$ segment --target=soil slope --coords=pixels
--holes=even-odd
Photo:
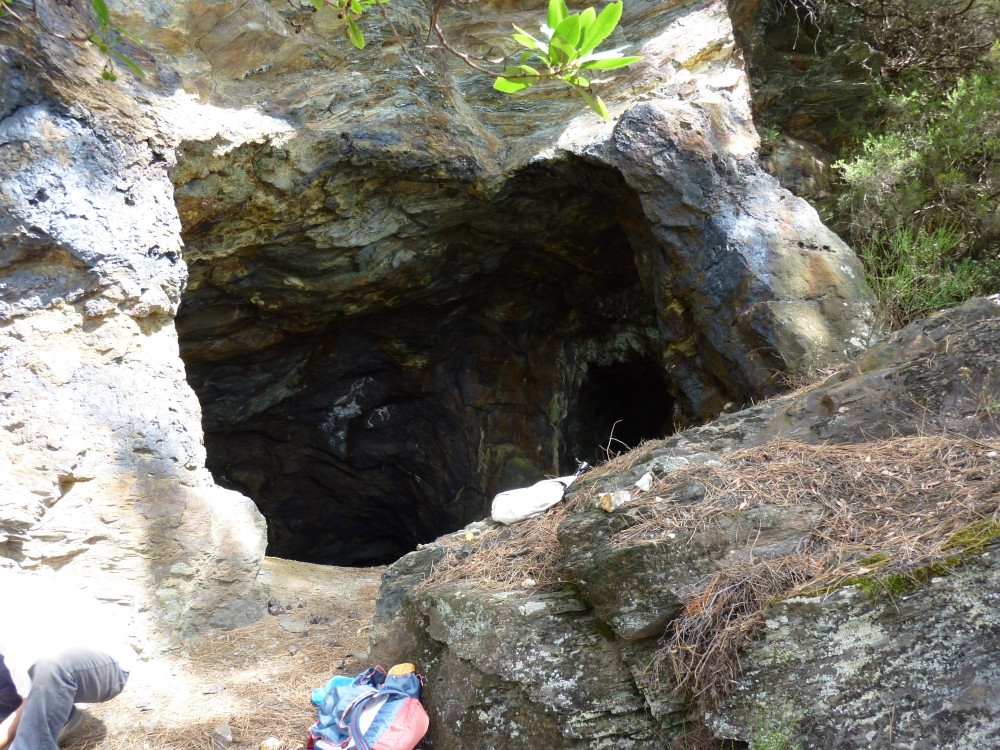
[[[315,721],[316,711],[310,700],[311,689],[324,685],[335,674],[355,675],[370,665],[368,659],[368,634],[383,568],[336,568],[266,557],[260,574],[271,593],[270,614],[252,626],[218,634],[198,644],[186,644],[175,653],[140,661],[123,693],[113,701],[85,708],[88,720],[80,732],[63,746],[75,750],[182,750],[230,747],[241,750],[304,748],[308,727]]]

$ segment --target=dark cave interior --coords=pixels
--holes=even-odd
[[[189,262],[192,280],[176,320],[189,380],[203,406],[208,466],[219,483],[251,496],[269,522],[269,555],[327,564],[367,565],[391,562],[421,544],[487,516],[494,493],[575,469],[577,459],[593,462],[672,431],[675,404],[662,367],[662,347],[654,302],[637,272],[636,245],[646,242],[639,202],[615,172],[575,161],[529,167],[491,202],[471,201],[460,211],[452,205],[440,225],[406,228],[406,243],[431,248],[380,285],[303,299],[288,290],[287,275],[321,274],[331,253],[358,250],[311,251],[308,238],[295,236],[241,250],[243,265],[253,270],[228,287],[214,270],[221,262],[205,253]],[[210,247],[213,235],[192,232],[184,239],[192,246]],[[379,251],[387,255],[397,251],[391,243]]]

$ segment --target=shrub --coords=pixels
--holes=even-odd
[[[876,296],[881,328],[896,329],[933,311],[953,306],[974,295],[989,283],[984,268],[969,258],[955,260],[954,256],[961,244],[961,234],[947,225],[929,231],[922,228],[904,227],[889,231],[885,235],[877,234],[862,249],[861,253],[868,281]]]
[[[935,95],[930,84],[913,87],[909,92],[891,99],[892,121],[882,133],[865,136],[854,155],[837,163],[845,186],[838,199],[838,212],[846,221],[849,237],[864,259],[869,281],[882,303],[883,322],[898,326],[931,310],[957,303],[969,296],[994,292],[1000,287],[1000,44],[994,46],[987,71],[964,76],[945,94]]]

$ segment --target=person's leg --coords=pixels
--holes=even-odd
[[[0,655],[0,722],[6,718],[21,704],[21,698],[15,688],[9,672],[6,667],[2,655]]]
[[[119,694],[124,687],[127,676],[113,659],[103,653],[84,649],[74,649],[62,653],[51,659],[40,660],[30,670],[32,682],[20,723],[10,750],[58,750],[57,737],[68,720],[75,702],[94,703],[109,700]]]

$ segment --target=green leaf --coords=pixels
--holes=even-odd
[[[606,121],[610,121],[610,115],[604,103],[598,95],[591,95],[582,88],[574,87],[574,89],[589,106]]]
[[[350,4],[351,10],[359,16],[363,14],[363,8],[358,0],[351,0]]]
[[[533,85],[538,79],[533,80],[529,78],[517,79],[510,79],[499,77],[494,84],[494,89],[506,93],[515,93],[523,90]]]
[[[111,27],[110,14],[108,8],[104,0],[92,0],[92,7],[97,18],[99,25],[102,30],[106,30]]]
[[[609,70],[624,67],[640,60],[644,58],[640,56],[633,56],[629,57],[604,58],[582,63],[579,67],[587,69]]]
[[[590,86],[589,80],[577,74],[567,76],[563,79],[572,85],[581,87],[586,88]]]
[[[136,63],[127,56],[117,51],[113,54],[118,60],[124,64],[138,77],[143,78],[145,75],[144,70]]]
[[[588,29],[592,26],[596,18],[596,13],[592,7],[588,7],[583,12],[579,14],[580,16],[582,36],[584,39]]]
[[[623,0],[617,2],[611,3],[604,8],[587,31],[579,46],[582,54],[586,55],[591,52],[612,33],[619,23],[623,10]]]
[[[349,41],[358,49],[364,49],[366,43],[363,34],[354,19],[348,18],[345,30],[345,34]]]
[[[494,88],[505,93],[515,93],[533,85],[539,80],[539,72],[534,68],[524,64],[516,66],[508,66],[504,71],[504,76],[511,76],[511,78],[503,77],[497,78],[494,84]]]
[[[560,37],[554,36],[550,43],[548,56],[554,64],[564,63],[568,63],[574,60],[578,55],[578,51],[576,47],[568,43]]]
[[[512,34],[511,38],[517,41],[524,46],[535,50],[547,55],[548,53],[548,45],[541,41],[514,25],[514,28],[517,29],[517,33]]]
[[[559,25],[569,14],[565,0],[550,0],[548,8],[546,25],[552,29],[556,29]]]
[[[576,57],[575,51],[581,38],[581,22],[579,14],[572,14],[561,21],[554,31],[552,39],[554,43],[559,38],[574,49],[574,57]]]
[[[324,5],[324,0],[308,0],[311,4],[317,11],[322,9]]]

